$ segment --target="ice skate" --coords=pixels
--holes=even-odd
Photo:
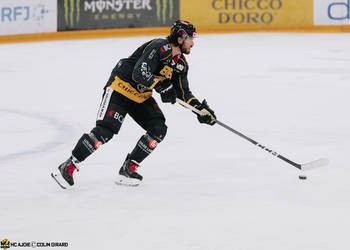
[[[73,174],[74,170],[80,171],[79,170],[74,162],[74,161],[71,156],[70,158],[59,166],[57,170],[51,173],[51,175],[53,178],[58,184],[58,185],[64,189],[66,189],[70,186],[73,186],[74,184]]]
[[[130,154],[128,154],[128,155],[120,170],[116,180],[115,183],[119,185],[132,186],[138,186],[141,182],[143,178],[140,174],[137,173],[137,168],[140,166],[136,162],[131,160],[130,158]]]

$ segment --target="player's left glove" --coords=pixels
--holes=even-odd
[[[203,100],[203,102],[195,107],[196,108],[206,114],[202,116],[198,114],[197,113],[197,117],[200,123],[204,123],[210,125],[214,125],[216,122],[216,117],[213,110],[209,107],[206,101],[207,100]]]
[[[170,103],[174,104],[176,102],[176,98],[177,96],[176,91],[169,79],[164,79],[164,80],[157,84],[157,85],[155,88],[156,92],[160,93],[162,102],[166,103]]]

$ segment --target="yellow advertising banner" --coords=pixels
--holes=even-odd
[[[198,26],[252,26],[256,27],[260,26],[267,27],[282,27],[291,26],[295,27],[302,26],[313,26],[313,0],[180,0],[180,18],[191,22]]]

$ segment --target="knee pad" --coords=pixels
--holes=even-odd
[[[152,120],[148,125],[147,133],[151,138],[155,139],[158,143],[162,141],[166,135],[167,131],[167,126],[166,126],[164,121],[162,120]]]
[[[89,135],[90,138],[94,141],[95,147],[96,149],[96,143],[99,146],[108,142],[113,137],[114,133],[109,129],[105,127],[101,126],[96,126],[96,127],[92,129]]]

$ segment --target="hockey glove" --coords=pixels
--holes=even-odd
[[[173,86],[169,79],[164,79],[162,82],[158,83],[156,87],[155,88],[156,92],[160,93],[162,102],[166,103],[170,103],[174,104],[176,101],[176,97],[177,97],[175,88]]]
[[[176,100],[177,95],[175,90],[172,84],[168,87],[168,88],[160,93],[162,102],[167,103],[169,103],[173,104],[177,101]]]
[[[206,100],[202,100],[204,101],[200,104],[194,107],[196,107],[196,108],[206,114],[201,116],[202,115],[197,114],[197,117],[200,123],[204,123],[210,125],[214,125],[216,122],[216,117],[213,110],[211,109],[210,108],[207,103]]]

